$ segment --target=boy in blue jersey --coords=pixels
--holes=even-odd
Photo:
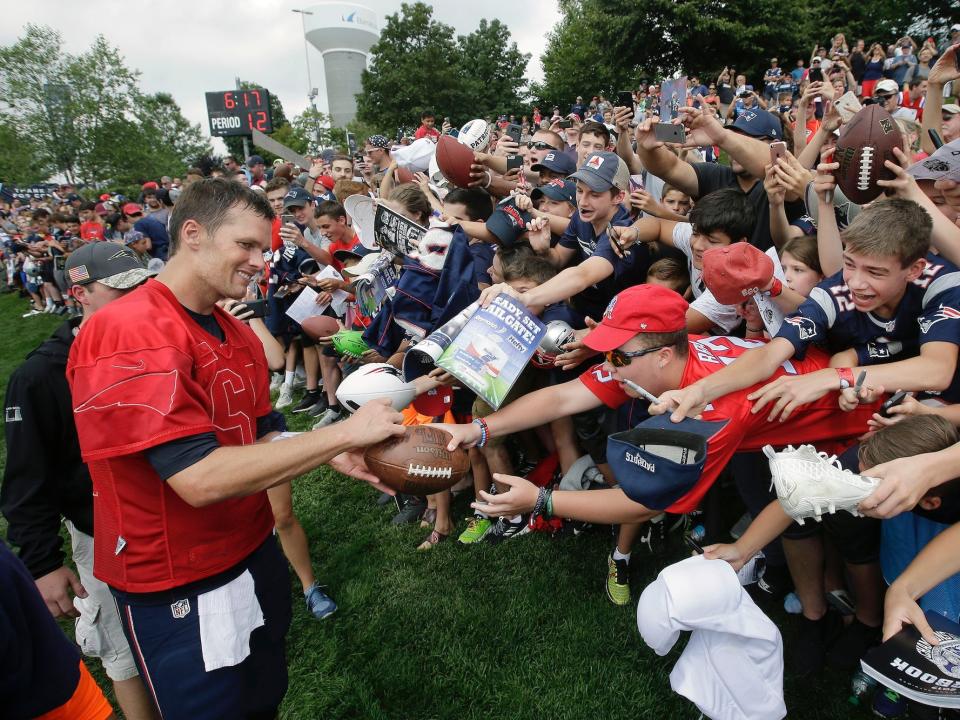
[[[769,378],[781,363],[803,358],[812,343],[834,354],[833,367],[788,379],[778,378],[750,394],[755,414],[767,407],[768,420],[786,421],[797,408],[822,397],[832,390],[850,388],[864,368],[872,395],[882,388],[941,392],[953,384],[960,340],[960,273],[954,265],[929,252],[933,222],[928,212],[910,200],[891,198],[869,205],[843,232],[843,269],[820,283],[795,313],[788,315],[776,337],[762,347],[748,352],[729,366],[681,390],[666,392],[651,411],[672,411],[675,421],[718,398]],[[878,639],[882,616],[882,580],[878,563],[879,527],[875,520],[840,514],[824,523],[846,561],[858,601],[856,620],[831,652],[835,666],[848,665],[864,647]],[[823,662],[824,648],[832,631],[828,624],[823,588],[822,553],[818,537],[784,541],[784,549],[803,608],[804,622],[811,624],[798,637],[805,651],[797,662],[802,670],[813,670]],[[857,367],[839,367],[847,362]]]
[[[609,228],[627,228],[633,221],[622,204],[629,181],[625,163],[613,153],[600,152],[589,155],[579,171],[570,177],[576,184],[577,208],[557,246],[549,249],[547,256],[556,267],[567,267],[557,277],[525,293],[521,299],[527,304],[548,305],[570,298],[578,311],[592,318],[599,318],[606,306],[615,294],[631,286],[644,283],[649,266],[664,256],[680,257],[679,253],[668,248],[652,253],[647,245],[638,246],[628,255],[622,256],[610,245]],[[499,284],[486,290],[480,298],[485,306],[500,292],[517,295],[511,288]],[[539,224],[531,230],[531,245],[546,246],[547,237],[536,237],[537,232],[547,236],[549,228]],[[651,217],[651,222],[659,224],[659,220]]]

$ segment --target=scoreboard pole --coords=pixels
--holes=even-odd
[[[244,134],[242,137],[243,143],[243,150],[244,154],[243,163],[245,165],[250,155],[248,135]],[[239,76],[235,77],[236,86],[237,90],[242,92],[241,82]]]

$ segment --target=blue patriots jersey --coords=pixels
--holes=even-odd
[[[796,358],[802,358],[811,342],[832,353],[855,348],[860,366],[896,361],[916,356],[922,343],[936,341],[960,345],[960,280],[958,268],[939,256],[928,254],[926,266],[919,277],[907,286],[906,291],[893,317],[887,320],[856,309],[841,271],[821,282],[794,314],[786,317],[777,337],[785,338],[794,346]]]

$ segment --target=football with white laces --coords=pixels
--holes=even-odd
[[[859,517],[858,505],[874,491],[879,483],[877,479],[856,474],[841,467],[837,458],[818,451],[812,445],[790,446],[777,453],[769,444],[762,449],[769,460],[773,485],[784,511],[801,525],[807,517],[820,522],[823,513],[834,513],[841,509]]]
[[[883,193],[883,188],[877,184],[877,180],[892,180],[895,175],[883,164],[887,160],[898,162],[892,150],[897,147],[903,148],[902,136],[896,123],[887,111],[877,104],[871,104],[858,111],[849,122],[842,126],[836,144],[834,159],[839,165],[836,174],[837,184],[848,199],[857,204],[862,205],[873,200]]]
[[[405,427],[405,435],[387,439],[368,448],[363,456],[369,470],[386,485],[400,493],[421,496],[429,495],[448,489],[460,481],[470,468],[468,453],[460,447],[451,452],[446,448],[452,437],[449,433],[434,427],[419,425]]]
[[[336,392],[336,397],[340,404],[352,412],[371,400],[383,398],[389,399],[393,408],[398,411],[408,406],[417,395],[413,386],[406,383],[397,369],[386,363],[370,363],[362,366],[342,380]]]

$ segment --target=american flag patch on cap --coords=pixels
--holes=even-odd
[[[85,265],[81,265],[69,269],[68,273],[69,279],[72,283],[81,283],[90,279],[90,275]]]

